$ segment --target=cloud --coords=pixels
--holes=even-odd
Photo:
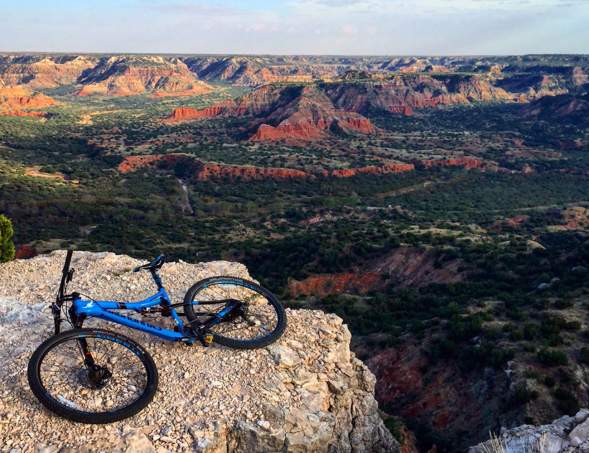
[[[384,14],[394,14],[406,12],[419,13],[442,13],[466,11],[505,10],[510,11],[539,9],[570,5],[589,5],[588,0],[289,0],[289,5],[295,10],[311,14],[334,13],[361,13]]]
[[[39,0],[22,0],[8,4],[0,17],[4,50],[22,50],[122,52],[234,53],[371,54],[428,54],[561,52],[576,53],[589,53],[589,0],[251,0],[129,0],[89,3],[61,0],[58,7]]]

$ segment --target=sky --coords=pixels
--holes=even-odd
[[[0,51],[27,52],[169,53],[398,55],[423,55],[559,53],[589,53],[589,0],[251,0],[96,0],[0,0]]]

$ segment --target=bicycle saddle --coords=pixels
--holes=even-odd
[[[138,272],[142,270],[146,270],[153,271],[161,268],[165,262],[165,257],[164,255],[160,255],[153,260],[149,263],[139,266],[133,269],[133,272]]]

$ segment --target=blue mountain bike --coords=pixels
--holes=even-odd
[[[157,368],[150,354],[135,341],[118,333],[103,329],[83,328],[84,321],[90,318],[97,318],[112,322],[168,340],[181,342],[191,345],[198,342],[207,347],[214,342],[233,348],[250,349],[263,347],[277,340],[284,332],[287,323],[285,309],[271,292],[255,283],[235,277],[213,277],[197,282],[188,290],[182,303],[173,305],[157,272],[166,261],[162,255],[149,263],[135,268],[134,272],[149,271],[157,287],[155,294],[142,301],[128,302],[93,300],[74,292],[67,294],[67,286],[75,272],[70,267],[73,252],[68,250],[56,299],[52,306],[55,334],[40,345],[33,354],[28,365],[28,380],[33,393],[46,408],[65,418],[82,423],[109,423],[129,417],[139,412],[151,402],[157,390],[158,378]],[[175,327],[171,329],[138,319],[138,315],[170,317]],[[61,333],[62,315],[73,328]],[[183,306],[183,313],[175,311],[178,306]]]

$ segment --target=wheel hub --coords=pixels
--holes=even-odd
[[[87,374],[88,382],[91,388],[96,389],[101,389],[105,387],[112,376],[111,371],[106,367],[94,365],[88,369]]]

